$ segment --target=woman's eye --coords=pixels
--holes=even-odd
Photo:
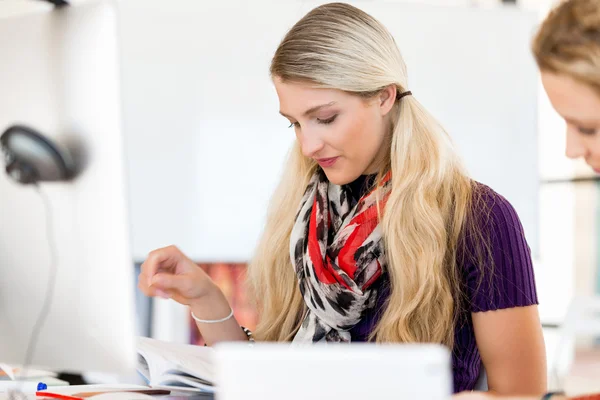
[[[578,131],[582,134],[586,135],[590,135],[590,136],[595,134],[596,133],[596,129],[592,128],[586,128],[578,127]]]
[[[329,124],[333,123],[337,117],[337,114],[329,118],[325,119],[321,119],[317,118],[318,123],[326,125]]]

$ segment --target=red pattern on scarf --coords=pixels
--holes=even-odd
[[[358,267],[355,260],[355,253],[372,233],[379,223],[379,217],[377,205],[373,204],[352,218],[349,225],[356,225],[356,227],[347,239],[338,255],[338,267],[342,270],[353,280]],[[325,284],[331,284],[338,283],[349,289],[351,289],[339,275],[333,266],[333,263],[329,256],[321,254],[317,232],[317,217],[319,210],[318,201],[315,196],[310,218],[308,237],[308,248],[310,259],[314,266],[315,273],[319,281]],[[382,274],[381,266],[377,260],[378,266],[378,272],[369,281],[365,282],[363,289],[369,286]],[[387,196],[379,202],[380,209],[383,210],[387,202],[388,196]],[[328,215],[326,229],[332,229],[331,216]],[[391,174],[388,173],[383,179],[381,183],[383,185],[391,178]],[[374,191],[371,191],[358,201],[360,203],[364,197],[371,195]]]

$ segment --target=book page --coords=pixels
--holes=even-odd
[[[214,393],[216,388],[212,385],[208,384],[204,381],[188,375],[174,374],[168,373],[160,376],[160,383],[159,381],[156,387],[172,388],[170,390],[176,390],[200,392],[207,392]]]
[[[148,362],[150,372],[151,384],[158,384],[161,380],[160,376],[168,372],[180,371],[207,382],[215,382],[213,363],[213,357],[214,351],[212,348],[166,342],[144,337],[138,337],[138,352],[144,356]]]
[[[148,361],[145,356],[145,355],[138,353],[138,360],[137,367],[136,369],[139,375],[143,378],[146,383],[146,384],[150,384],[151,378],[151,374],[149,365]]]

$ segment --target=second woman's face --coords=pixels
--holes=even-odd
[[[357,96],[339,90],[318,88],[305,84],[282,81],[276,77],[274,81],[280,104],[280,113],[289,120],[290,127],[294,129],[296,137],[304,155],[315,160],[322,168],[330,182],[340,185],[351,182],[363,174],[377,173],[378,163],[388,149],[383,144],[389,125],[387,117],[395,101],[395,89],[389,88],[368,101]]]
[[[573,159],[583,158],[586,162],[596,173],[600,174],[600,96],[590,86],[575,80],[568,76],[542,71],[542,83],[552,105],[557,112],[566,121],[566,156]]]

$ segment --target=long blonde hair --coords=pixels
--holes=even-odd
[[[387,171],[392,170],[392,190],[381,218],[381,222],[388,264],[390,294],[385,311],[370,338],[379,342],[429,342],[453,345],[454,330],[461,287],[456,259],[457,249],[472,203],[473,183],[466,173],[445,131],[412,95],[397,102],[392,111],[388,158],[379,173],[380,178]],[[305,82],[317,87],[338,89],[367,99],[393,84],[401,93],[408,89],[406,67],[393,37],[381,23],[361,10],[344,3],[332,3],[315,8],[294,25],[282,41],[272,60],[270,74],[285,81]],[[292,148],[287,166],[272,200],[264,231],[249,269],[248,277],[257,299],[260,319],[255,334],[258,340],[289,341],[299,328],[305,307],[290,256],[290,235],[301,197],[316,166],[313,160],[304,157],[297,142]]]
[[[540,27],[533,41],[532,50],[539,68],[543,71],[566,75],[592,87],[600,95],[600,3],[596,0],[568,0],[560,3],[551,11]]]

